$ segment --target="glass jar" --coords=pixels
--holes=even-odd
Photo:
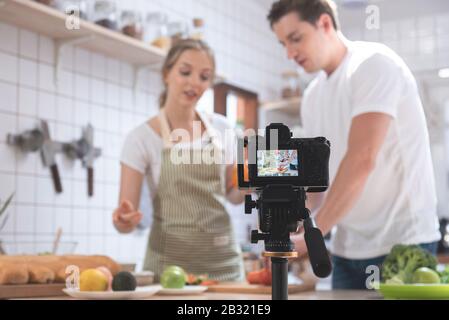
[[[168,25],[168,33],[171,39],[172,45],[175,45],[177,41],[187,38],[189,35],[189,30],[188,25],[184,22],[180,21],[176,21],[174,22],[170,22]]]
[[[117,30],[117,11],[115,3],[113,1],[105,0],[97,0],[94,5],[92,14],[92,18],[91,20],[97,24],[109,29],[113,30]]]
[[[295,97],[299,97],[301,94],[300,85],[300,81],[298,73],[295,71],[289,71],[282,73],[282,79],[283,83],[282,88],[282,92],[281,94],[282,98],[286,99]]]
[[[88,16],[87,0],[54,0],[52,6],[53,6],[58,10],[68,15],[76,15],[83,19],[87,20]]]
[[[168,17],[166,14],[159,12],[149,12],[146,17],[144,35],[144,41],[152,45],[160,48],[165,50],[169,49],[171,45],[171,41],[168,35]]]
[[[190,36],[192,39],[199,40],[204,40],[204,20],[200,18],[194,18],[193,21],[193,29]]]
[[[121,14],[121,18],[120,20],[122,33],[129,36],[137,39],[142,40],[143,34],[142,16],[137,12],[135,11],[128,10],[124,10]]]

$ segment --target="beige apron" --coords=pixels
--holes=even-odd
[[[242,280],[243,274],[243,263],[239,246],[236,240],[229,215],[225,208],[225,164],[173,164],[170,157],[172,144],[170,138],[170,129],[163,109],[159,116],[162,137],[164,144],[161,166],[161,171],[158,189],[153,202],[154,216],[144,267],[147,270],[154,271],[157,280],[165,267],[171,265],[176,265],[195,275],[206,274],[212,279],[223,281]],[[215,132],[205,117],[201,118],[210,138],[215,136]],[[202,150],[189,149],[191,157],[201,157]],[[215,147],[214,151],[224,152],[219,143],[213,138],[212,142]]]

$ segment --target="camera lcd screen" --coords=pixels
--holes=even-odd
[[[297,177],[299,168],[298,167],[298,154],[297,150],[257,150],[257,177]]]

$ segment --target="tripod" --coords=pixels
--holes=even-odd
[[[277,254],[264,252],[263,255],[265,257],[271,257],[272,267],[272,300],[288,300],[288,258],[295,258],[298,256],[296,252],[286,253],[279,253]]]
[[[299,188],[288,185],[268,185],[259,192],[259,200],[253,201],[250,195],[247,195],[245,201],[245,214],[251,214],[253,208],[257,208],[259,216],[259,227],[261,232],[254,230],[251,233],[251,242],[256,243],[262,240],[265,244],[265,248],[264,257],[270,257],[272,262],[272,300],[288,300],[288,259],[298,257],[298,253],[295,250],[294,245],[290,239],[290,233],[298,230],[300,222],[303,222],[304,230],[304,235],[310,259],[314,273],[320,277],[325,277],[329,275],[331,270],[331,266],[330,262],[321,232],[316,226],[310,215],[310,211],[305,207],[306,193],[304,188]]]

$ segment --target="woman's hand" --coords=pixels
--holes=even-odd
[[[121,233],[129,233],[133,231],[141,221],[143,216],[141,212],[135,209],[132,203],[128,200],[124,200],[118,208],[114,211],[113,216],[113,223],[117,230]]]

